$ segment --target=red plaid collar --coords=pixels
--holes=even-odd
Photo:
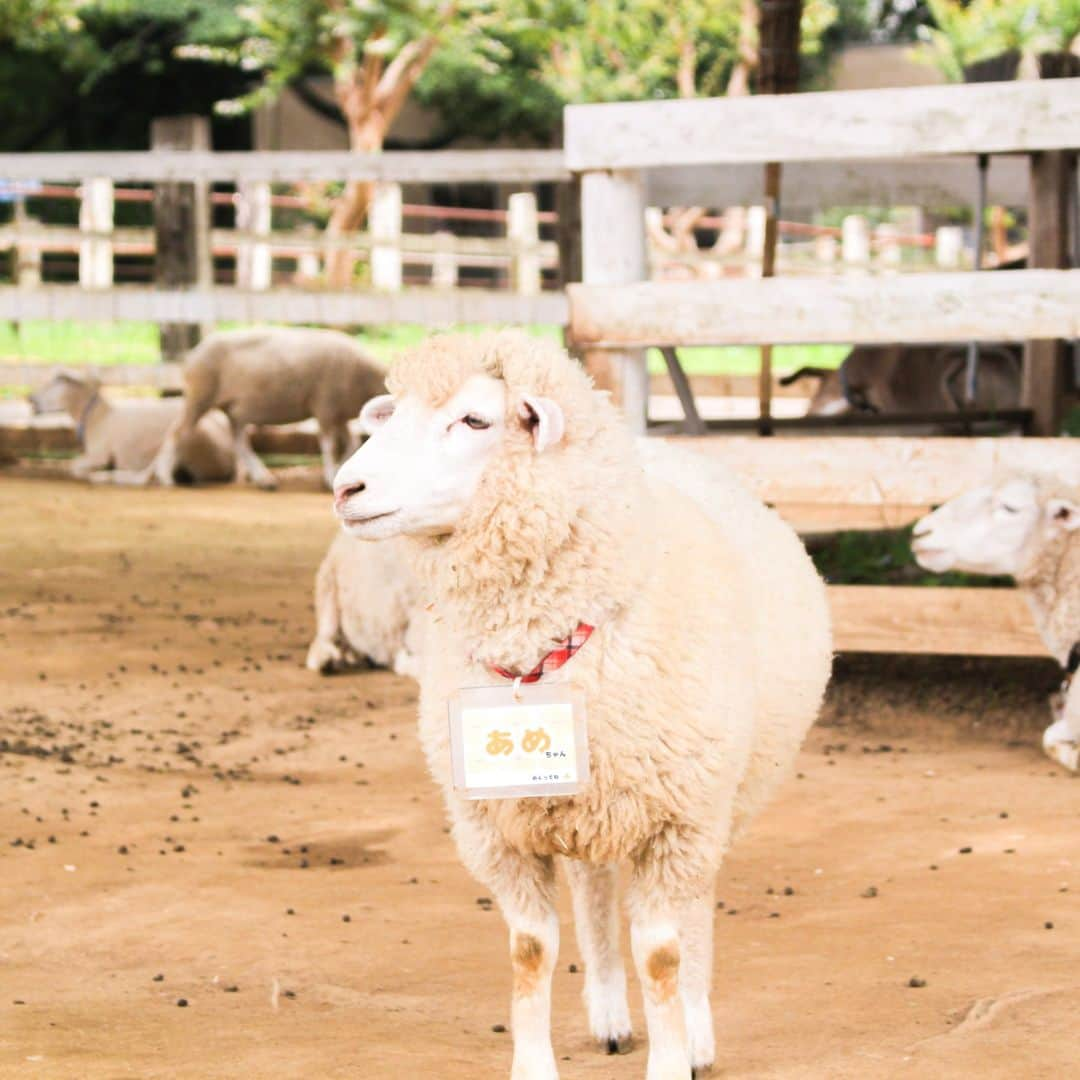
[[[562,667],[587,641],[595,627],[581,621],[575,630],[566,638],[558,642],[553,650],[546,654],[536,666],[526,674],[520,675],[496,665],[488,665],[491,671],[509,680],[521,679],[523,683],[536,683],[546,674],[550,674]]]

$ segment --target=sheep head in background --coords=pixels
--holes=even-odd
[[[62,371],[55,374],[50,381],[29,395],[28,399],[35,415],[62,412],[69,412],[76,418],[88,402],[98,394],[101,384],[99,380],[91,376],[81,376],[71,372]]]
[[[1080,526],[1080,506],[1069,498],[1043,496],[1035,478],[1021,477],[977,488],[957,496],[915,524],[912,549],[919,564],[936,574],[952,570],[981,574],[1023,577],[1033,558],[1048,539],[1060,538]]]
[[[981,574],[1006,574],[1014,576],[1027,597],[1038,631],[1049,650],[1066,672],[1061,690],[1050,699],[1054,721],[1043,733],[1043,747],[1049,756],[1074,772],[1080,770],[1080,679],[1075,676],[1080,663],[1080,506],[1080,498],[1071,486],[1031,476],[1013,478],[975,489],[956,497],[916,523],[912,548],[918,563],[933,572],[957,570]]]
[[[609,1054],[629,1049],[631,1029],[620,940],[619,865],[625,866],[632,952],[644,995],[651,1080],[690,1080],[691,1069],[711,1066],[715,1050],[709,995],[712,967],[713,879],[727,849],[778,787],[819,707],[832,661],[825,590],[795,533],[713,461],[668,447],[638,448],[617,410],[560,346],[517,333],[433,337],[399,360],[386,379],[391,396],[372,401],[361,414],[371,439],[342,466],[335,479],[335,508],[350,536],[371,540],[401,535],[424,602],[419,733],[431,773],[442,788],[458,853],[473,875],[492,891],[510,927],[515,1080],[558,1080],[550,1029],[550,995],[561,930],[555,903],[555,856],[565,863],[585,966],[585,997],[592,1035]],[[575,721],[587,725],[587,763],[569,792],[512,791],[495,798],[484,785],[454,786],[448,706],[464,690],[519,702],[523,679],[538,693],[572,695]],[[586,751],[584,734],[558,756]]]

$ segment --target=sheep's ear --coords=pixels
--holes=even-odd
[[[524,395],[519,410],[519,414],[526,428],[531,432],[536,450],[538,454],[560,442],[565,432],[565,419],[561,407],[552,399],[531,395]]]
[[[387,422],[393,413],[395,404],[393,396],[387,394],[378,396],[369,400],[362,409],[359,418],[360,427],[364,434],[370,435]]]
[[[1070,500],[1061,498],[1050,498],[1047,503],[1047,518],[1054,526],[1067,531],[1071,531],[1080,527],[1080,506]]]

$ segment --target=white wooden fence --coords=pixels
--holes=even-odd
[[[571,335],[584,346],[605,350],[620,374],[622,400],[634,427],[645,428],[648,382],[641,345],[657,343],[676,345],[820,341],[865,342],[1051,339],[1077,336],[1080,307],[1080,269],[1049,271],[1032,269],[1001,275],[941,274],[881,279],[829,278],[807,282],[776,279],[672,285],[647,281],[646,243],[642,226],[649,175],[691,166],[713,168],[731,163],[810,162],[948,154],[1027,153],[1080,148],[1080,79],[731,99],[707,99],[569,107],[565,127],[567,165],[582,174],[583,284],[570,287]],[[1039,391],[1044,372],[1029,356],[1024,391]]]
[[[402,290],[404,266],[427,267],[434,288],[457,288],[461,268],[499,268],[507,270],[513,291],[534,296],[541,288],[542,272],[559,269],[558,244],[540,240],[540,221],[534,192],[524,191],[510,195],[505,237],[456,236],[447,230],[414,234],[404,231],[401,185],[393,182],[376,183],[368,230],[332,238],[314,229],[273,230],[271,212],[271,185],[266,181],[245,181],[235,197],[236,228],[210,230],[210,248],[213,256],[236,256],[236,285],[254,291],[270,289],[274,260],[291,260],[295,281],[313,283],[320,274],[320,261],[331,250],[345,248],[369,258],[372,288],[382,292]],[[23,287],[36,287],[41,278],[42,253],[78,251],[78,281],[84,289],[112,288],[114,255],[154,255],[154,230],[148,227],[115,227],[113,180],[101,177],[83,181],[78,190],[80,203],[79,226],[45,225],[23,216],[0,228],[0,250],[14,249]]]
[[[379,154],[262,152],[254,153],[156,150],[144,153],[0,154],[0,181],[78,181],[80,206],[79,227],[47,226],[28,219],[24,211],[0,231],[0,247],[15,250],[19,285],[0,288],[0,319],[176,320],[202,322],[226,320],[320,321],[329,324],[415,322],[425,323],[566,321],[563,296],[542,291],[543,273],[559,267],[558,244],[540,239],[541,218],[532,189],[510,196],[504,237],[456,236],[446,231],[406,232],[401,183],[481,181],[523,185],[568,179],[560,151],[469,151]],[[114,285],[114,255],[154,253],[154,230],[114,226],[114,185],[118,182],[228,182],[235,185],[236,229],[210,229],[208,251],[236,257],[236,287],[163,290]],[[367,231],[332,238],[310,229],[272,229],[271,184],[331,179],[373,180],[375,189]],[[328,252],[342,247],[368,257],[369,289],[330,294],[319,289],[319,262]],[[78,251],[80,289],[41,284],[41,256],[44,251]],[[504,269],[510,289],[461,288],[461,270],[471,268]],[[294,268],[291,283],[307,288],[274,288],[274,261],[291,260]],[[424,267],[429,285],[405,288],[405,266]]]

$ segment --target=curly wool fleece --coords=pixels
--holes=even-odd
[[[443,404],[472,374],[485,373],[506,383],[508,424],[504,446],[488,467],[470,508],[449,536],[412,540],[416,568],[431,609],[422,664],[420,732],[431,770],[444,789],[464,860],[482,881],[499,872],[488,852],[475,851],[473,826],[494,827],[515,850],[535,855],[562,854],[595,862],[632,858],[640,884],[673,896],[698,894],[718,865],[733,833],[758,810],[786,772],[817,713],[831,665],[830,631],[823,587],[795,533],[726,474],[698,455],[653,451],[647,468],[620,415],[559,346],[515,333],[434,337],[397,363],[387,382],[392,394]],[[452,791],[446,717],[447,700],[460,687],[493,682],[486,664],[527,671],[581,620],[598,629],[560,674],[582,690],[587,703],[591,773],[583,792],[574,797],[468,802]],[[517,415],[523,392],[555,399],[566,416],[565,437],[540,455]]]

